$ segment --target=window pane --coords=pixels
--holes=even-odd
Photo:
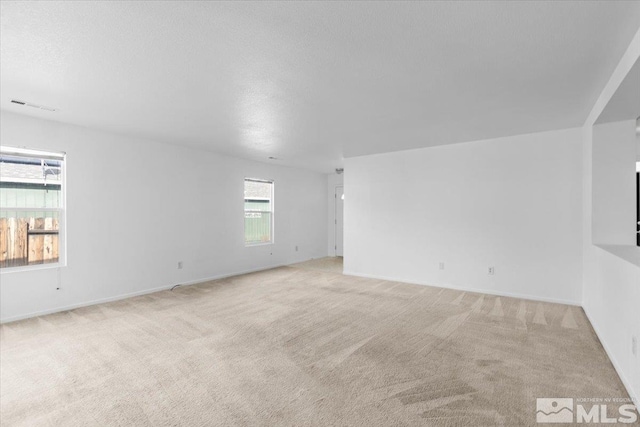
[[[49,185],[16,183],[8,182],[0,182],[0,205],[3,209],[8,208],[58,208],[62,206],[61,193],[61,186],[58,184]]]
[[[0,207],[5,208],[23,208],[27,207],[36,208],[62,208],[61,186],[62,182],[62,162],[56,160],[0,155]]]
[[[249,245],[265,243],[271,243],[273,239],[272,231],[273,217],[273,182],[247,179],[246,178],[244,186],[244,205],[245,227],[245,244]]]
[[[271,204],[270,200],[257,200],[245,199],[245,211],[252,211],[271,212]]]
[[[49,159],[29,157],[25,157],[2,154],[0,157],[0,177],[2,181],[34,182],[41,183],[61,183],[62,161]]]
[[[273,183],[269,182],[254,181],[250,180],[245,180],[244,194],[245,204],[245,210],[250,210],[271,211],[271,207],[272,189]]]
[[[245,212],[245,240],[246,244],[252,244],[269,243],[271,240],[271,212]]]
[[[59,212],[38,212],[14,211],[2,209],[0,213],[0,267],[10,267],[57,262],[59,258]]]

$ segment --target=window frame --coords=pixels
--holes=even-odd
[[[20,212],[54,212],[58,213],[58,261],[45,263],[7,267],[0,268],[0,274],[5,274],[19,272],[58,268],[67,266],[66,223],[66,177],[67,157],[66,152],[60,152],[49,150],[33,149],[29,148],[0,145],[0,155],[4,155],[29,158],[34,159],[50,159],[60,161],[61,178],[59,183],[60,187],[60,207],[56,208],[46,207],[0,207],[3,211]]]
[[[251,247],[271,245],[275,244],[275,181],[272,179],[245,177],[243,180],[243,219],[245,219],[247,213],[263,213],[268,212],[270,215],[270,240],[267,242],[263,242],[251,243],[246,241],[246,220],[243,224],[243,239],[245,247]],[[249,209],[246,209],[245,204],[247,199],[244,196],[244,191],[247,181],[252,182],[267,183],[271,185],[270,206],[270,211],[262,211]]]

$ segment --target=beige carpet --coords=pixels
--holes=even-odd
[[[307,261],[291,265],[291,267],[305,269],[318,270],[335,273],[343,273],[343,257],[326,257],[324,258],[320,258]]]
[[[626,392],[580,308],[353,277],[315,269],[284,267],[270,270],[2,325],[0,343],[0,419],[2,426],[219,426],[223,425],[354,426],[535,425],[535,397],[627,397]]]

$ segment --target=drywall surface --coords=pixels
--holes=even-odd
[[[323,174],[227,157],[208,152],[143,140],[2,112],[1,141],[3,145],[67,152],[67,263],[66,267],[20,272],[1,271],[0,314],[3,321],[148,291],[161,288],[306,260],[327,255],[327,177]],[[245,177],[273,179],[275,183],[275,243],[271,245],[244,247],[243,185]],[[177,261],[183,261],[184,269],[177,269]]]
[[[640,344],[640,266],[606,248],[597,246],[592,243],[593,217],[593,189],[601,183],[594,183],[594,179],[598,179],[592,170],[593,164],[598,162],[594,157],[593,146],[594,142],[593,125],[640,56],[640,29],[635,36],[594,106],[583,128],[583,274],[584,278],[583,291],[583,307],[617,371],[632,397],[640,398],[640,348],[632,355],[632,337],[636,337]],[[626,246],[624,253],[635,250],[636,256],[640,253],[640,249]]]
[[[636,203],[635,199],[636,185],[635,173],[636,141],[635,120],[624,121],[601,124],[593,126],[592,187],[592,207],[593,211],[592,224],[592,240],[594,244],[619,245],[625,245],[636,246]]]
[[[592,187],[596,185],[593,179],[592,168],[592,135],[591,128],[584,128],[584,151],[585,155],[584,180],[584,215],[583,282],[583,307],[611,360],[631,395],[636,397],[640,396],[640,347],[634,357],[632,350],[632,338],[640,339],[640,254],[640,248],[628,245],[608,246],[599,246],[592,243],[592,229],[595,224],[592,218]]]
[[[581,129],[564,130],[346,159],[345,190],[348,196],[345,205],[345,273],[500,294],[579,304],[581,295]],[[488,274],[489,267],[494,267],[495,275]]]
[[[327,179],[328,185],[327,191],[328,207],[328,211],[327,215],[328,221],[328,234],[327,238],[328,244],[327,248],[329,256],[336,256],[336,210],[335,195],[336,187],[344,186],[344,174],[329,174]]]

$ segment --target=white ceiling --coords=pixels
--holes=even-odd
[[[640,2],[374,2],[291,2],[271,3],[145,2],[1,2],[1,109],[264,161],[270,156],[279,157],[278,163],[329,172],[346,157],[577,126],[582,123],[640,24]],[[12,97],[59,109],[53,113],[9,103]]]
[[[640,58],[635,63],[625,78],[607,104],[595,123],[598,124],[626,120],[632,120],[637,119],[640,115]]]

